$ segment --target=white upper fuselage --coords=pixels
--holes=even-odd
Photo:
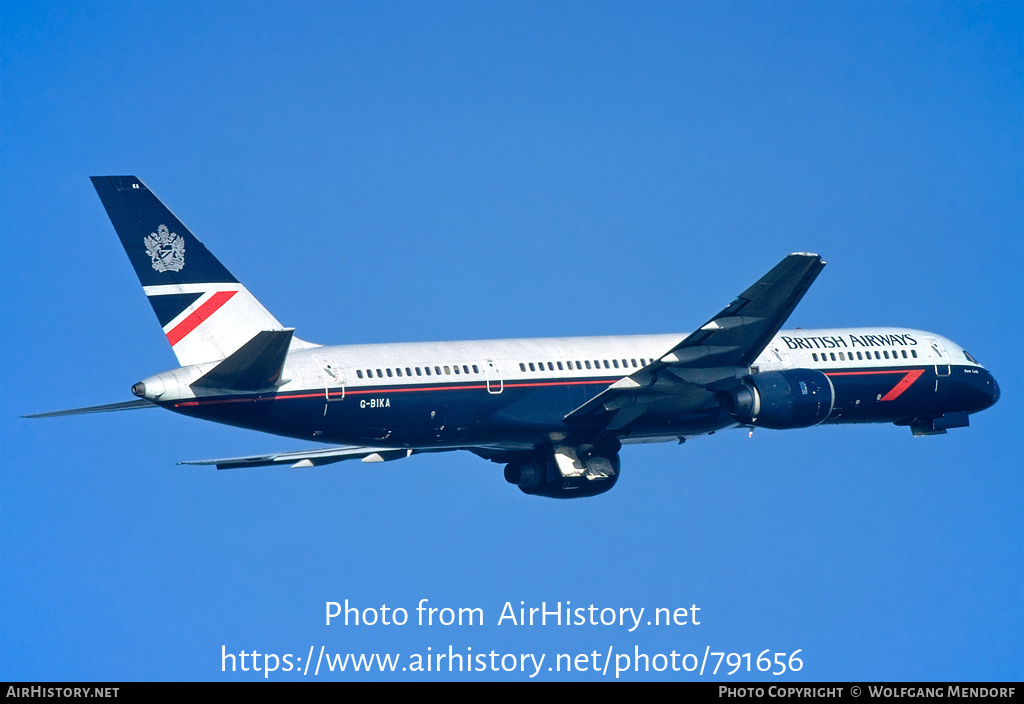
[[[405,387],[419,383],[433,384],[446,379],[463,382],[477,380],[496,393],[506,383],[542,378],[603,379],[628,376],[666,354],[686,336],[673,334],[551,338],[527,338],[466,341],[395,343],[313,347],[290,352],[282,375],[287,382],[278,388],[279,394],[314,388]],[[917,329],[873,328],[796,329],[779,331],[751,366],[763,371],[802,368],[817,369],[893,367],[954,364],[980,367],[959,345],[944,337]],[[162,401],[193,398],[197,392],[188,385],[215,365],[205,364],[171,370],[157,377],[173,376],[177,383],[168,383]]]
[[[475,377],[486,381],[488,371],[481,362],[491,360],[504,381],[537,378],[566,378],[626,376],[657,360],[687,337],[681,334],[507,339],[473,341],[375,344],[322,347],[305,351],[295,360],[308,370],[310,365],[319,369],[325,356],[331,356],[341,369],[347,386],[405,386],[418,381],[437,381],[437,376],[470,380]],[[933,333],[903,328],[840,328],[811,330],[784,330],[774,337],[752,365],[763,371],[793,368],[907,366],[951,363],[978,366],[955,342]],[[296,381],[287,371],[286,377]]]

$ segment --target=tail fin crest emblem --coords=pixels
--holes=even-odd
[[[168,271],[178,272],[184,268],[185,243],[183,238],[175,233],[170,232],[166,225],[162,224],[157,227],[157,232],[151,234],[144,239],[147,254],[151,257],[153,269],[160,273]]]

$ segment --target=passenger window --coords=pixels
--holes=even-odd
[[[480,374],[478,366],[474,364],[472,368],[473,368],[473,372],[476,374]]]
[[[384,376],[381,369],[376,369],[378,378],[383,378]]]
[[[430,376],[431,374],[431,368],[429,367],[425,367],[424,369],[426,376]]]
[[[436,375],[441,375],[441,370],[440,366],[436,366],[435,364],[434,370]]]
[[[447,365],[446,365],[442,368],[444,368],[444,373],[445,375],[449,375],[451,374],[450,367]]]
[[[835,353],[830,353],[829,352],[831,361],[836,361],[836,357]]]
[[[526,367],[524,363],[519,363],[519,366],[522,372],[524,372],[526,371]],[[475,369],[476,369],[475,365],[474,368]]]
[[[416,376],[422,376],[421,369],[420,367],[416,367],[415,370]]]
[[[402,377],[402,369],[400,368],[396,368],[396,373],[398,377]]]
[[[818,356],[816,353],[812,353],[812,359],[814,362],[818,362]]]
[[[558,360],[557,365],[558,370],[562,371],[563,369],[563,364],[560,360],[559,362]]]
[[[390,368],[386,368],[386,373],[388,377],[392,377],[393,376],[392,371]]]
[[[454,365],[454,373],[456,374],[460,374],[460,369],[458,365]],[[446,370],[447,372],[447,367]]]
[[[912,349],[911,351],[911,355],[913,358],[917,358],[918,356],[916,350]]]
[[[589,360],[585,360],[584,362],[586,370],[587,369],[591,369],[591,363]]]
[[[535,371],[535,364],[532,362],[530,362],[529,365],[529,369],[531,372]]]
[[[554,371],[554,366],[552,362],[547,362],[548,370],[553,371]]]
[[[603,360],[605,370],[610,368],[609,361],[607,360]]]
[[[364,375],[363,374],[362,370],[358,370],[356,371],[358,379],[362,379]]]
[[[638,366],[637,360],[635,359],[630,359],[632,367],[637,368]]]

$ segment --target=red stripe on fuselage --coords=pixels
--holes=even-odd
[[[345,396],[366,395],[383,395],[391,393],[426,392],[476,390],[488,389],[486,384],[472,383],[473,384],[437,386],[430,385],[414,386],[376,386],[371,388],[359,387],[345,387]],[[303,399],[314,398],[325,398],[325,389],[314,391],[301,391],[284,394],[249,396],[226,398],[221,397],[205,398],[175,403],[173,407],[192,407],[202,405],[229,403],[241,403],[258,401]],[[503,389],[557,386],[592,385],[597,384],[608,386],[619,379],[581,379],[557,381],[516,383],[505,382]],[[341,390],[339,386],[330,390],[338,394],[330,400],[341,400]],[[498,383],[494,381],[491,388],[497,387]]]
[[[880,399],[882,401],[890,401],[894,400],[908,388],[923,374],[924,369],[918,370],[911,370],[898,382],[896,386]]]
[[[172,329],[165,334],[172,346],[176,344],[204,322],[239,291],[220,291],[213,294],[209,299]]]
[[[869,375],[888,374],[905,374],[891,390],[879,399],[881,401],[892,401],[896,399],[920,377],[924,373],[924,369],[913,369],[909,370],[899,369],[891,370],[865,371],[837,372],[829,372],[825,374],[829,376]]]

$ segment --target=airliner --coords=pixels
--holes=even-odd
[[[692,334],[675,334],[324,346],[301,340],[275,319],[138,177],[104,176],[91,179],[181,367],[135,382],[132,401],[27,416],[40,417],[159,407],[192,417],[330,445],[318,449],[180,463],[229,469],[266,466],[315,467],[345,460],[390,461],[420,453],[465,450],[504,466],[504,478],[527,494],[556,498],[592,497],[613,488],[620,475],[620,450],[625,444],[687,440],[728,428],[798,429],[822,424],[887,423],[908,427],[915,436],[935,435],[969,425],[969,415],[994,405],[1000,394],[995,378],[961,346],[933,332],[893,327],[780,330],[826,263],[816,254],[793,252]]]

